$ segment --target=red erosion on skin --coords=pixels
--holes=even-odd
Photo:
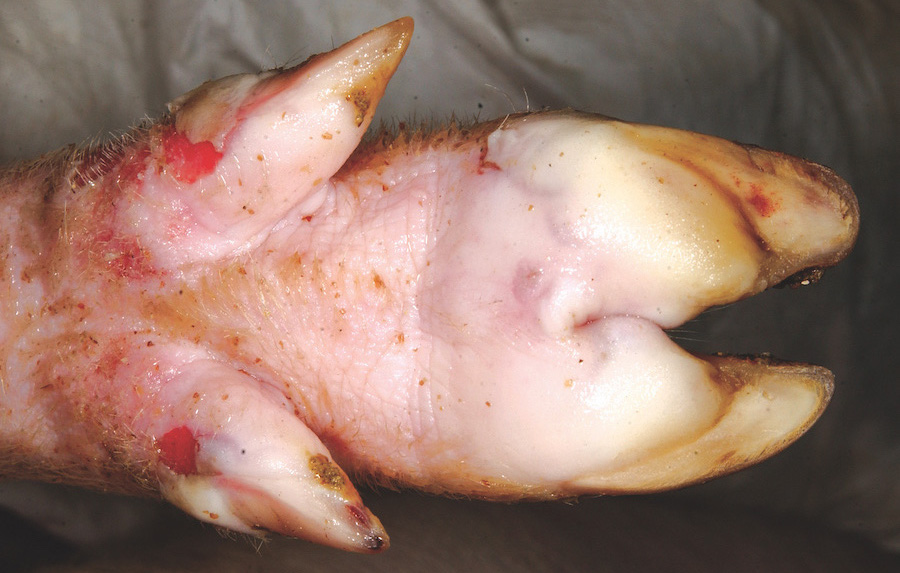
[[[748,182],[750,194],[746,198],[747,203],[749,203],[760,217],[766,218],[772,215],[779,209],[780,205],[777,199],[768,194],[762,185],[752,182]],[[732,174],[731,177],[735,188],[742,190],[744,182],[737,174]]]
[[[180,426],[169,431],[156,442],[159,452],[160,460],[175,473],[182,475],[193,475],[197,473],[196,456],[199,449],[199,444],[190,429],[185,426]]]
[[[751,183],[750,186],[752,193],[748,200],[748,201],[756,210],[761,217],[767,217],[771,215],[776,211],[778,206],[771,198],[767,196],[759,185]]]
[[[162,133],[162,140],[167,170],[178,181],[189,184],[193,183],[201,177],[212,173],[223,154],[215,149],[214,145],[209,141],[202,141],[193,143],[183,134],[172,129]]]
[[[147,255],[140,245],[136,237],[122,236],[114,236],[112,230],[105,230],[97,235],[95,240],[100,249],[107,268],[120,278],[139,279],[157,274],[150,262]]]

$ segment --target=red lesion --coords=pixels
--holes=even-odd
[[[157,441],[160,461],[176,473],[182,475],[194,475],[198,473],[196,457],[199,450],[199,443],[189,428],[184,425],[170,430]]]
[[[479,161],[477,172],[478,174],[482,174],[488,170],[493,170],[497,171],[501,170],[500,166],[493,162],[486,159],[488,152],[488,148],[486,144],[481,147]]]
[[[353,505],[347,504],[346,508],[348,512],[355,521],[364,527],[367,528],[371,527],[371,522],[365,510]]]
[[[756,211],[761,217],[767,217],[772,215],[779,207],[777,200],[769,194],[766,191],[760,184],[751,182],[748,183],[749,193],[747,197],[747,201]],[[736,175],[731,175],[735,188],[743,190],[743,181]]]
[[[123,153],[128,159],[117,168],[88,186],[73,191],[63,197],[62,218],[59,224],[63,231],[58,244],[60,249],[59,260],[61,264],[71,265],[79,274],[83,283],[87,276],[85,272],[98,277],[111,276],[116,279],[139,280],[166,274],[156,267],[151,252],[143,246],[140,238],[129,229],[124,231],[119,211],[128,207],[130,198],[141,192],[140,175],[146,167],[147,149],[141,148]]]
[[[759,184],[750,183],[750,195],[748,201],[754,208],[760,216],[767,217],[773,214],[778,208],[777,201],[766,193],[764,189]]]
[[[98,233],[95,237],[95,256],[102,258],[105,267],[118,277],[133,279],[139,279],[157,274],[156,270],[150,261],[148,254],[141,246],[137,238],[133,236],[116,235],[112,229],[106,229]]]
[[[223,156],[210,141],[191,142],[187,136],[177,131],[173,127],[161,133],[161,139],[163,146],[166,171],[179,181],[188,184],[194,183],[198,179],[213,172]]]

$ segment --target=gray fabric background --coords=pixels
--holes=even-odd
[[[862,211],[862,233],[853,255],[812,288],[772,292],[704,315],[675,333],[682,345],[706,351],[771,352],[780,357],[823,364],[836,372],[838,388],[831,407],[807,436],[776,458],[737,475],[661,497],[586,500],[574,506],[559,504],[494,505],[386,492],[363,493],[392,535],[394,547],[383,557],[357,557],[297,542],[275,541],[256,554],[250,544],[225,540],[157,505],[24,484],[0,484],[0,538],[0,563],[27,565],[28,543],[46,542],[68,560],[80,554],[96,565],[140,561],[150,570],[311,570],[361,568],[368,570],[802,570],[867,570],[888,562],[869,543],[900,552],[900,352],[896,351],[900,281],[898,215],[900,108],[900,4],[886,0],[733,0],[379,1],[33,1],[0,1],[0,163],[30,157],[68,143],[91,141],[163,112],[165,102],[209,78],[300,62],[312,53],[326,51],[375,26],[407,14],[416,18],[416,30],[409,50],[380,107],[378,117],[440,121],[451,116],[486,119],[524,109],[571,107],[637,121],[691,129],[800,155],[833,167],[856,188]],[[58,538],[22,528],[32,522]]]

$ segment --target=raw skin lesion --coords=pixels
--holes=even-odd
[[[322,485],[331,489],[338,491],[344,490],[346,486],[346,481],[343,473],[337,465],[322,454],[318,454],[310,457],[308,462],[308,466],[310,470],[316,477]]]

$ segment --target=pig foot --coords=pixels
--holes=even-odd
[[[761,357],[693,356],[664,334],[712,305],[727,304],[779,283],[806,284],[849,252],[858,231],[858,208],[850,188],[828,169],[802,160],[685,131],[634,125],[576,111],[522,114],[483,124],[424,132],[403,127],[360,141],[412,34],[412,21],[403,18],[289,70],[227,78],[206,84],[170,103],[170,114],[115,144],[88,151],[68,150],[0,174],[6,288],[0,322],[0,475],[60,481],[135,493],[156,492],[200,519],[252,534],[273,531],[357,551],[383,550],[389,538],[341,469],[380,482],[493,499],[662,490],[728,473],[769,456],[798,438],[822,414],[834,381],[827,369]]]

